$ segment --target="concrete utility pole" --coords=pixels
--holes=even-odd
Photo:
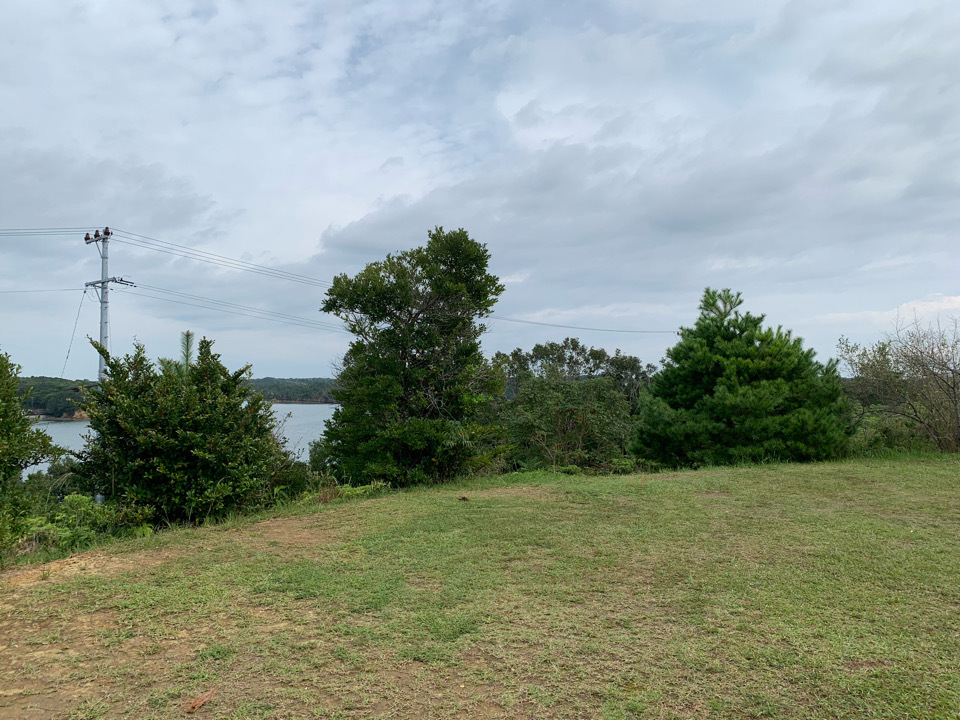
[[[109,283],[113,282],[119,284],[131,286],[134,284],[117,277],[109,277],[108,268],[108,245],[109,239],[112,234],[109,227],[105,227],[102,234],[98,229],[92,237],[88,232],[84,239],[86,244],[97,243],[102,260],[101,267],[101,279],[97,281],[86,282],[85,287],[94,287],[98,295],[100,303],[100,325],[99,342],[102,347],[107,348],[109,336]],[[102,354],[99,359],[98,380],[102,381],[105,373],[105,361]]]

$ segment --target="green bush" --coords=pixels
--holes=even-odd
[[[856,456],[872,456],[890,453],[937,451],[937,446],[923,429],[907,418],[880,413],[868,413],[861,418],[854,433],[850,439],[849,454]]]
[[[134,353],[121,358],[112,357],[103,347],[96,347],[106,360],[106,376],[98,387],[85,392],[81,407],[89,416],[93,433],[80,455],[79,474],[111,502],[155,510],[156,519],[169,523],[196,522],[271,504],[291,461],[273,434],[275,419],[268,403],[249,386],[249,366],[231,373],[212,351],[212,340],[201,340],[196,359],[193,363],[186,340],[184,358],[181,362],[159,361],[159,368],[147,359],[143,345],[136,344]]]
[[[56,456],[61,450],[54,445],[48,435],[31,427],[31,421],[23,411],[24,396],[19,392],[18,381],[20,366],[12,363],[7,353],[0,353],[0,567],[2,567],[26,529],[29,504],[21,479],[25,469]]]
[[[581,380],[569,380],[555,373],[545,377],[527,377],[518,385],[515,396],[503,403],[500,419],[513,452],[514,467],[536,466],[556,468],[570,466],[599,468],[623,456],[630,429],[629,405],[613,380],[604,377]]]
[[[57,503],[47,514],[29,518],[22,543],[32,550],[59,551],[78,551],[90,546],[100,538],[152,534],[152,528],[149,523],[153,512],[148,508],[118,505],[114,503],[98,504],[88,495],[70,494]]]

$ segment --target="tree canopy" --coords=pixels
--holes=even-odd
[[[335,395],[340,404],[328,424],[323,448],[330,465],[345,481],[360,482],[377,479],[401,485],[448,478],[463,470],[476,455],[476,441],[483,430],[475,423],[478,413],[499,388],[497,377],[481,353],[479,338],[486,328],[480,321],[489,315],[504,286],[487,270],[489,255],[486,246],[471,239],[465,230],[445,231],[440,226],[429,232],[427,245],[388,256],[370,264],[356,276],[337,275],[321,309],[340,317],[355,336],[338,372]]]
[[[663,370],[653,380],[650,395],[641,399],[640,422],[634,449],[639,455],[668,465],[709,464],[769,460],[814,460],[835,457],[843,451],[852,428],[850,413],[834,360],[821,365],[791,332],[763,326],[765,317],[740,312],[741,293],[706,288],[699,307],[701,313],[693,328],[681,328],[681,340],[668,351]]]
[[[650,364],[644,365],[639,358],[623,353],[617,348],[612,355],[604,349],[586,346],[579,339],[567,337],[561,342],[550,342],[537,344],[528,352],[518,348],[508,354],[500,352],[495,354],[494,361],[506,375],[509,396],[515,394],[527,379],[536,378],[569,381],[579,381],[598,378],[608,378],[619,390],[630,407],[631,413],[635,411],[638,398],[641,392],[650,382],[657,368]]]

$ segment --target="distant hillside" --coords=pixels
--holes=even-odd
[[[330,403],[336,402],[332,392],[336,386],[335,380],[330,378],[267,378],[252,379],[251,383],[254,389],[262,393],[264,397],[275,402]]]
[[[75,403],[80,401],[80,386],[94,386],[96,381],[84,380],[71,380],[41,376],[21,377],[19,381],[19,390],[21,394],[32,388],[29,396],[23,404],[24,409],[31,414],[49,416],[57,418],[72,417],[76,409]],[[332,393],[335,386],[335,380],[328,378],[269,378],[251,379],[251,385],[268,399],[277,402],[302,403],[336,403]]]
[[[95,381],[85,380],[71,380],[41,376],[21,377],[19,381],[19,391],[22,395],[29,388],[33,388],[29,396],[23,404],[24,409],[33,414],[40,414],[55,417],[72,417],[76,409],[76,404],[80,399],[80,386],[93,386]]]

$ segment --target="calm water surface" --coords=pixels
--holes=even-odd
[[[294,453],[302,453],[302,459],[306,460],[309,443],[322,435],[324,430],[324,421],[332,417],[336,404],[277,404],[272,405],[274,412],[281,425],[279,434],[287,439],[286,447]],[[46,421],[35,424],[35,427],[43,430],[49,434],[55,444],[76,451],[82,449],[85,437],[89,434],[89,423],[84,421]],[[27,472],[34,472],[47,466],[43,465],[38,467],[30,468]]]

